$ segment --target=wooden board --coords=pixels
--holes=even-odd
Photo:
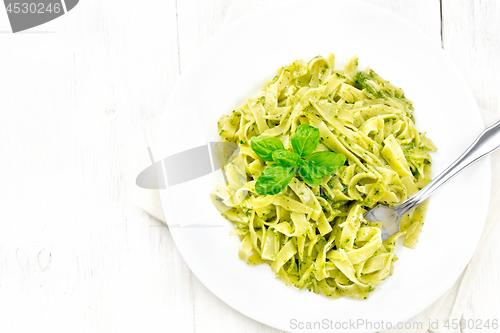
[[[145,0],[140,2],[127,0],[89,1],[82,1],[67,15],[25,33],[13,35],[8,32],[7,16],[0,11],[0,201],[0,332],[278,332],[240,314],[220,301],[195,278],[181,258],[166,226],[146,214],[130,202],[136,176],[149,162],[146,146],[155,142],[157,126],[170,92],[180,72],[197,52],[221,27],[231,0]],[[395,12],[419,27],[438,45],[442,45],[466,77],[481,107],[494,110],[491,118],[499,118],[500,93],[500,5],[497,1],[435,0],[366,0]],[[464,319],[500,319],[500,247],[494,244],[470,299]],[[270,1],[258,0],[260,6]]]

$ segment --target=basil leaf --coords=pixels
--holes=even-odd
[[[280,193],[289,183],[293,177],[295,173],[295,167],[286,167],[274,164],[269,166],[262,172],[257,181],[255,185],[255,188],[258,194],[265,195],[269,194],[274,195]]]
[[[310,155],[316,148],[319,142],[320,138],[320,134],[319,130],[315,127],[303,124],[298,126],[296,130],[291,139],[292,145],[296,153],[303,157]]]
[[[312,162],[308,161],[304,161],[299,169],[298,173],[302,178],[305,181],[309,184],[314,186],[315,185],[321,185],[322,181],[322,177],[323,177],[320,171]]]
[[[335,172],[343,166],[346,161],[345,155],[327,151],[322,151],[311,154],[306,160],[313,163],[323,177],[327,176]]]
[[[279,149],[274,151],[273,150],[272,156],[273,160],[280,165],[285,166],[293,166],[297,165],[300,159],[299,155],[293,152],[289,151],[285,149]]]
[[[266,136],[262,136],[253,137],[250,142],[252,150],[261,158],[266,161],[273,161],[272,154],[273,151],[279,149],[284,149],[283,143],[279,139],[272,137]]]

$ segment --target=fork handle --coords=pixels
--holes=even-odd
[[[491,153],[500,147],[500,120],[493,125],[483,131],[463,154],[453,163],[441,173],[432,181],[421,190],[411,197],[395,208],[400,216],[402,216],[421,203],[439,188],[445,184],[457,174],[470,165],[478,160]]]

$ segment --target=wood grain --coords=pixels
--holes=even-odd
[[[492,112],[486,122],[489,125],[500,118],[500,64],[498,60],[500,56],[500,23],[498,19],[500,15],[500,2],[493,0],[472,1],[460,0],[443,0],[442,6],[443,12],[443,46],[465,77],[476,98],[479,106]],[[463,319],[477,322],[495,319],[500,320],[500,247],[496,242],[491,248],[489,255],[484,264],[479,278],[472,291]],[[495,228],[496,240],[500,238],[500,228]],[[463,332],[474,332],[474,329],[464,329]]]
[[[196,53],[221,27],[231,0],[147,0],[139,2],[126,0],[81,1],[71,13],[34,30],[41,33],[0,34],[0,188],[0,332],[132,332],[279,332],[241,315],[220,301],[193,276],[179,254],[167,228],[130,203],[136,174],[149,164],[146,146],[155,143],[158,124],[170,92],[181,71]],[[413,23],[438,45],[442,44],[467,78],[481,106],[495,110],[499,108],[500,68],[497,60],[500,56],[499,5],[495,0],[485,1],[438,0],[365,0],[394,12]],[[490,319],[500,313],[500,247],[494,246],[471,298],[465,318]],[[0,16],[0,27],[5,26],[6,17]],[[259,0],[258,6],[264,5],[271,1]]]

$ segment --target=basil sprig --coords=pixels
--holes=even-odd
[[[311,154],[316,148],[318,144],[320,139],[320,135],[319,130],[315,127],[308,125],[303,124],[303,125],[298,126],[294,134],[291,139],[292,146],[295,152],[301,156],[301,157],[305,157]]]
[[[285,149],[277,149],[272,152],[272,159],[278,164],[284,166],[296,166],[300,160],[300,156],[297,154],[291,151],[289,151]]]
[[[273,161],[272,154],[274,150],[280,149],[284,149],[283,143],[278,139],[273,137],[263,136],[260,136],[251,138],[251,147],[254,152],[261,158],[266,161]]]
[[[320,185],[322,182],[322,178],[332,174],[342,167],[346,161],[346,157],[342,154],[326,151],[314,152],[320,140],[320,134],[318,128],[308,125],[303,124],[298,126],[291,140],[294,151],[285,150],[283,143],[277,138],[265,136],[258,136],[251,139],[251,148],[263,160],[276,163],[269,166],[264,170],[257,180],[255,187],[258,194],[265,195],[269,194],[272,195],[280,193],[289,183],[296,174],[302,178],[305,182],[311,185]]]

